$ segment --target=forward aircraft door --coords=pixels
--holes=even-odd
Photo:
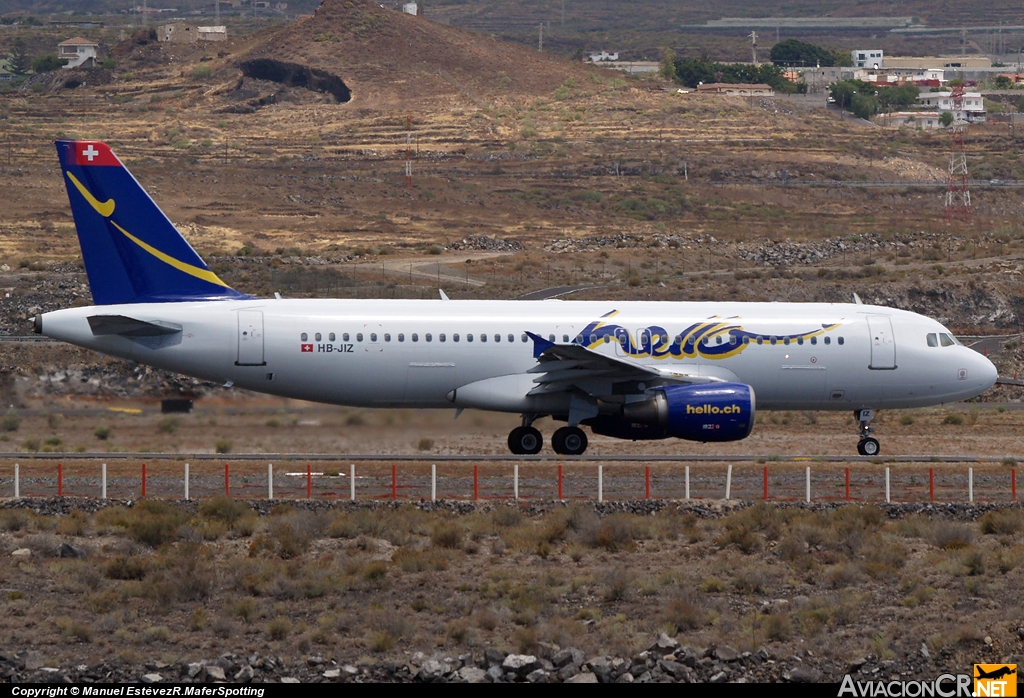
[[[263,315],[261,311],[249,310],[243,310],[237,312],[238,320],[238,348],[236,365],[243,366],[260,366],[265,365],[264,354],[264,344]]]
[[[875,315],[877,316],[867,316],[867,320],[871,345],[871,361],[869,368],[877,370],[891,370],[896,368],[895,353],[895,344],[891,322],[888,316]]]

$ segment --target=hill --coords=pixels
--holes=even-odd
[[[536,95],[549,93],[573,76],[581,78],[592,73],[581,65],[463,29],[448,26],[380,6],[369,0],[325,0],[309,19],[294,24],[270,36],[239,58],[238,63],[249,77],[300,85],[303,81],[317,83],[332,76],[343,81],[355,101],[377,104],[402,100],[442,97],[459,93],[476,101],[489,100],[504,94]]]

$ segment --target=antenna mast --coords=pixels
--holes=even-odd
[[[757,36],[756,31],[752,31],[749,37],[751,38],[752,54],[752,58],[754,66],[758,68],[758,64],[756,52],[757,45],[756,42]]]

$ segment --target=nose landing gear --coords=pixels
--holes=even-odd
[[[870,409],[862,409],[854,412],[855,419],[859,421],[858,431],[860,438],[857,446],[857,450],[860,455],[867,456],[875,456],[879,454],[880,450],[880,445],[878,440],[870,436],[873,430],[870,425],[874,415],[874,410]]]

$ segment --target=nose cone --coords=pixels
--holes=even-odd
[[[973,377],[977,381],[979,389],[979,394],[985,392],[993,386],[998,378],[998,371],[992,362],[986,357],[980,354],[976,356],[975,375]]]

